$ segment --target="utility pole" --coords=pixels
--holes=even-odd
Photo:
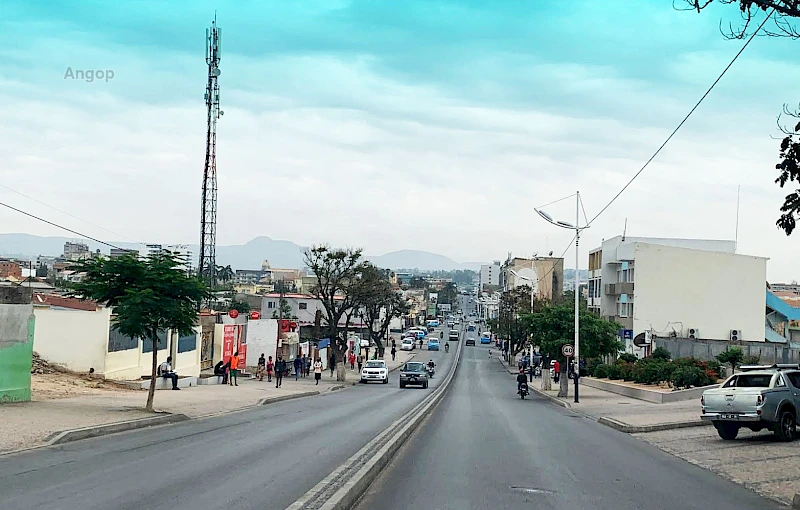
[[[581,229],[579,228],[580,216],[580,195],[578,191],[576,194],[576,218],[575,229],[576,233],[575,250],[574,296],[574,319],[575,323],[574,350],[574,366],[573,370],[574,376],[574,402],[579,403],[579,389],[580,361],[579,348],[580,344],[579,321],[579,242]]]

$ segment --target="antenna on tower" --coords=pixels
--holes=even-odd
[[[216,232],[217,194],[216,150],[216,129],[217,121],[223,114],[219,107],[219,89],[218,78],[221,73],[219,66],[221,58],[221,31],[216,24],[216,12],[210,28],[206,28],[206,62],[208,66],[208,74],[205,98],[207,109],[207,139],[202,191],[201,222],[201,239],[199,267],[198,274],[212,289],[216,282],[216,267],[215,254]]]
[[[627,218],[625,218],[624,223],[624,227],[622,237],[622,241],[624,242],[625,240],[627,228]]]

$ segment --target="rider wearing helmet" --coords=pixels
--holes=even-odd
[[[522,385],[523,384],[527,384],[527,377],[525,374],[524,368],[520,368],[518,376],[517,375],[518,391],[519,391]]]

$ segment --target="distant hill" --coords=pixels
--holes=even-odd
[[[235,269],[260,269],[263,260],[267,259],[272,267],[283,268],[302,268],[304,247],[287,240],[276,240],[261,235],[242,245],[216,246],[217,265],[229,265]],[[109,246],[79,238],[57,237],[45,237],[16,233],[14,234],[0,234],[0,256],[34,259],[39,255],[56,256],[63,253],[64,243],[68,241],[84,241],[92,251],[99,249],[103,253],[109,253]],[[461,264],[445,256],[420,250],[401,250],[379,255],[365,256],[369,260],[380,267],[393,269],[404,268],[416,268],[420,270],[431,270],[478,269],[480,263]],[[112,242],[115,246],[128,249],[138,249],[141,245],[124,242]],[[199,245],[189,245],[197,257],[199,250]]]

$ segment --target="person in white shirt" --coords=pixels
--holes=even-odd
[[[172,369],[171,365],[172,357],[170,357],[158,367],[157,375],[165,379],[172,379],[172,390],[180,390],[177,384],[178,382],[178,375]]]

